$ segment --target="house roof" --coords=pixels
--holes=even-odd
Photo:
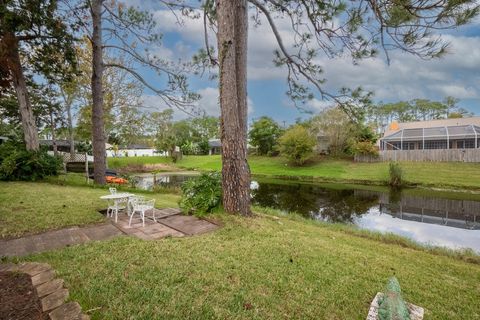
[[[452,139],[476,138],[480,136],[480,127],[475,125],[469,124],[471,125],[459,125],[416,128],[407,128],[401,129],[389,135],[384,136],[381,140],[386,141],[412,141],[428,139],[429,140]]]
[[[402,123],[392,122],[385,132],[384,136],[386,137],[390,135],[403,129],[416,129],[431,128],[440,127],[463,126],[474,125],[480,127],[480,117],[469,117],[467,118],[441,119],[439,119],[424,121],[404,122]]]
[[[144,149],[155,149],[145,144],[129,144],[131,145],[122,146],[118,149],[131,149],[135,150]]]
[[[66,147],[70,147],[70,143],[69,140],[56,140],[56,144],[57,146]],[[48,140],[42,139],[44,140],[39,140],[39,144],[44,145],[51,146],[53,145],[53,141],[52,140]]]
[[[208,143],[210,147],[220,147],[222,146],[221,143],[220,139],[209,139]]]

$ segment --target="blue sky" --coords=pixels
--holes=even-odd
[[[449,54],[440,59],[425,61],[406,53],[396,52],[391,53],[391,65],[387,64],[384,56],[362,60],[359,65],[354,66],[349,58],[330,59],[319,57],[325,71],[324,75],[327,80],[326,87],[333,92],[344,86],[353,88],[359,86],[374,92],[374,101],[389,102],[419,98],[441,100],[448,95],[460,99],[460,105],[480,116],[480,20],[477,19],[473,24],[443,33],[443,38],[450,43]],[[286,87],[285,69],[275,67],[272,62],[273,52],[277,47],[268,25],[265,23],[258,27],[249,26],[248,73],[249,119],[267,115],[282,123],[292,124],[296,118],[309,116],[296,109],[285,95]],[[203,44],[203,25],[201,20],[184,20],[180,26],[174,15],[151,3],[147,5],[157,21],[159,30],[164,36],[162,46],[149,49],[168,59],[189,59]],[[209,80],[207,76],[202,77],[190,76],[191,88],[203,96],[198,105],[211,115],[219,115],[217,82]],[[161,101],[152,93],[145,89],[144,98],[145,104],[158,110],[166,108]],[[332,104],[316,98],[305,107],[315,113]],[[288,39],[289,35],[288,24],[279,21],[280,33]],[[185,114],[178,111],[174,113],[177,119],[186,118]],[[145,2],[141,4],[133,0],[129,2],[146,9]],[[154,75],[146,74],[150,81],[155,81]],[[216,44],[211,34],[211,44]]]

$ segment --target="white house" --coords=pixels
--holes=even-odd
[[[166,156],[166,152],[159,152],[154,148],[150,147],[146,145],[138,144],[134,144],[125,146],[121,146],[116,149],[111,145],[107,144],[107,157],[127,157],[150,156]]]

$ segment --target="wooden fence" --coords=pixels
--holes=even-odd
[[[355,161],[360,162],[370,162],[393,161],[426,161],[449,162],[480,162],[480,149],[433,149],[429,150],[391,150],[379,151],[379,156],[365,155],[355,155]]]

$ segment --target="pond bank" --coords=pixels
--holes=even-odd
[[[120,237],[107,242],[97,242],[24,258],[28,260],[47,262],[56,268],[68,284],[72,295],[93,318],[103,319],[152,318],[189,319],[224,318],[247,319],[257,318],[272,319],[286,318],[313,319],[364,319],[368,311],[369,304],[377,292],[383,288],[386,280],[394,274],[401,282],[405,299],[426,308],[428,319],[475,319],[478,314],[480,267],[456,256],[412,247],[398,237],[389,237],[352,230],[347,226],[329,225],[290,216],[263,214],[261,210],[255,218],[246,218],[218,213],[215,217],[221,220],[224,227],[216,232],[199,237],[169,238],[159,241],[142,241],[138,239]],[[139,296],[143,299],[141,305],[137,301]]]
[[[248,160],[254,177],[271,178],[320,183],[324,182],[358,184],[377,186],[385,186],[389,178],[388,162],[368,163],[360,163],[344,159],[319,158],[305,166],[297,167],[289,165],[286,159],[279,157],[249,156]],[[445,162],[400,162],[406,186],[433,189],[440,189],[452,191],[475,192],[480,192],[480,163]],[[150,165],[162,165],[170,167],[162,171],[181,171],[185,170],[204,171],[221,170],[221,157],[217,155],[210,156],[185,156],[176,163],[172,163],[171,159],[166,157],[109,158],[109,166],[114,169],[121,169],[132,164],[143,166],[147,171]]]
[[[340,184],[375,187],[388,187],[389,185],[387,180],[347,179],[331,178],[315,176],[307,176],[303,175],[299,176],[285,175],[275,175],[252,173],[251,176],[254,180],[260,179],[265,180],[269,179],[305,183],[325,183]],[[404,184],[404,188],[417,188],[426,190],[430,190],[442,192],[452,192],[476,194],[480,195],[480,187],[474,186],[460,186],[453,184],[444,184],[440,186],[436,184],[420,183],[414,183],[406,181]],[[164,171],[146,169],[137,171],[130,172],[129,175],[135,176],[139,176],[155,174],[160,175],[198,175],[203,172],[208,172],[213,170],[200,170],[189,168],[172,167]]]
[[[361,229],[390,233],[406,237],[424,245],[443,246],[453,249],[468,248],[480,254],[480,195],[467,193],[436,192],[416,188],[412,189],[394,190],[385,187],[332,183],[303,182],[277,179],[253,179],[250,193],[253,205],[279,210],[285,214],[298,214],[306,218],[331,223],[338,223],[354,225]],[[137,176],[137,187],[150,190],[177,190],[183,182],[197,175],[183,172],[179,176],[173,173]]]

